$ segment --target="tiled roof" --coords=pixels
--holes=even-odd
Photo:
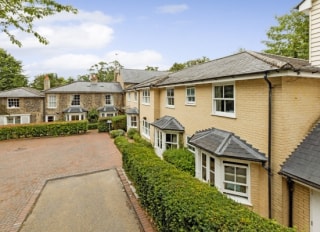
[[[88,112],[88,110],[84,109],[85,108],[74,106],[72,106],[68,108],[64,110],[63,109],[63,113],[79,113]]]
[[[44,97],[44,94],[41,92],[35,89],[27,87],[19,87],[21,88],[17,88],[0,92],[0,97],[9,98],[14,98],[12,97],[18,98],[22,97],[25,98],[29,98],[29,97],[33,98],[40,97]]]
[[[221,130],[214,128],[209,129],[197,132],[190,138],[189,143],[214,155],[222,157],[234,158],[235,159],[246,160],[260,162],[266,162],[267,160],[264,154],[260,152],[245,141],[234,135],[233,133]]]
[[[184,131],[184,128],[178,120],[173,117],[169,116],[164,116],[152,123],[150,124],[162,130],[167,130],[180,131]]]
[[[82,82],[78,81],[80,82],[75,82],[62,86],[49,89],[44,92],[49,93],[119,93],[123,92],[121,85],[117,82],[100,82],[96,83],[86,82]]]
[[[303,183],[310,186],[320,189],[320,123],[318,123],[310,133],[306,137],[301,143],[292,153],[283,164],[280,171],[280,174],[290,177]]]
[[[97,110],[100,112],[114,112],[118,111],[116,107],[114,106],[102,106],[104,107],[99,107]]]
[[[162,71],[155,71],[145,70],[127,69],[120,69],[120,74],[122,78],[125,83],[136,84],[140,83],[154,77],[159,76],[165,75],[169,73],[170,72]]]
[[[147,80],[138,84],[132,86],[128,88],[127,89],[127,90],[136,89],[140,89],[147,88],[155,86],[159,83],[160,83],[166,79],[167,77],[168,79],[168,74],[164,74],[164,75],[154,77]]]
[[[246,75],[259,73],[263,73],[267,71],[284,70],[315,72],[320,72],[320,68],[309,65],[311,64],[306,60],[298,59],[268,54],[249,51],[245,51],[236,54],[224,57],[201,64],[190,67],[168,75],[169,77],[156,85],[158,86],[162,86],[185,83],[191,83],[199,81],[203,81],[235,77],[241,77],[242,75]]]
[[[126,114],[139,114],[139,110],[135,107],[134,108],[130,108],[126,109],[126,112],[125,110]]]

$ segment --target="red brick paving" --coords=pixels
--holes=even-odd
[[[32,208],[44,185],[47,180],[61,177],[93,172],[117,167],[118,173],[122,166],[121,155],[110,138],[108,134],[94,131],[89,131],[88,133],[81,135],[52,138],[40,138],[4,141],[0,141],[0,231],[17,232]],[[145,220],[144,215],[138,215],[140,221]],[[138,207],[133,204],[134,208]],[[153,231],[149,229],[145,231]]]

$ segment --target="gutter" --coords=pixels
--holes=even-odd
[[[268,99],[268,165],[267,169],[268,173],[268,213],[269,219],[273,218],[272,217],[272,187],[271,183],[272,179],[271,158],[272,152],[271,153],[272,137],[272,84],[268,78],[268,73],[266,70],[264,77],[264,79],[268,85],[269,90]]]

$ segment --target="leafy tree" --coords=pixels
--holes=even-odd
[[[172,72],[173,72],[181,70],[185,68],[191,67],[191,66],[207,62],[209,61],[209,58],[208,58],[204,56],[202,58],[194,59],[195,60],[190,60],[184,63],[174,63],[172,67],[168,70]]]
[[[158,71],[158,69],[159,67],[146,66],[145,70],[152,71]]]
[[[114,80],[115,71],[123,67],[116,59],[115,61],[107,63],[108,62],[101,61],[98,63],[91,66],[89,70],[90,74],[82,75],[78,77],[78,80],[87,81],[89,81],[91,75],[96,75],[96,76],[100,82],[110,82]]]
[[[44,80],[45,76],[48,76],[50,80],[50,86],[51,88],[61,86],[70,83],[71,80],[69,79],[67,80],[62,77],[58,77],[57,74],[53,73],[48,73],[50,74],[43,74],[36,76],[32,83],[30,85],[31,87],[39,90],[43,90],[44,88]]]
[[[58,3],[53,0],[0,0],[0,30],[5,33],[9,37],[11,42],[21,47],[22,43],[17,39],[14,34],[10,32],[10,28],[14,28],[20,31],[32,34],[37,38],[39,42],[44,44],[48,44],[48,40],[35,31],[33,27],[35,20],[44,18],[44,17],[56,14],[57,13],[65,11],[66,12],[77,13],[76,9],[69,5],[63,5]]]
[[[279,25],[271,27],[267,33],[268,41],[261,41],[268,47],[264,52],[284,56],[304,59],[308,59],[309,55],[309,16],[302,12],[293,9],[290,13],[279,17],[274,17],[278,20]]]
[[[27,86],[28,81],[26,76],[22,74],[23,70],[21,61],[18,61],[12,56],[3,49],[0,48],[0,91],[20,87]]]

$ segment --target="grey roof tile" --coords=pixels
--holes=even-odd
[[[68,108],[64,110],[63,109],[63,113],[79,113],[88,112],[88,110],[81,107],[76,106],[72,106]]]
[[[32,97],[30,98],[44,97],[44,95],[42,92],[32,88],[26,87],[19,87],[21,88],[17,88],[0,92],[0,97],[9,98],[27,98]]]
[[[100,112],[116,112],[119,110],[114,106],[102,106],[104,107],[99,107],[97,110]]]
[[[139,110],[135,107],[131,108],[126,109],[125,113],[128,114],[139,114]]]
[[[292,178],[310,186],[320,189],[320,124],[319,122],[300,144],[292,153],[289,157],[283,164],[279,173]]]
[[[121,87],[120,83],[116,82],[97,82],[99,83],[84,82],[78,81],[80,82],[75,82],[62,86],[49,89],[44,92],[47,93],[122,93],[123,91],[122,87]]]
[[[184,128],[178,120],[173,117],[169,116],[164,116],[152,123],[150,124],[162,130],[167,130],[180,131],[184,131]]]
[[[253,161],[258,162],[266,162],[267,160],[264,154],[260,152],[249,144],[246,141],[242,140],[233,133],[214,128],[196,132],[190,139],[189,142],[190,144],[200,148],[216,156],[232,158],[236,159]]]
[[[125,83],[136,84],[140,83],[154,77],[159,76],[165,75],[169,73],[170,72],[162,71],[154,71],[146,70],[128,69],[120,69],[120,74],[122,78]]]

